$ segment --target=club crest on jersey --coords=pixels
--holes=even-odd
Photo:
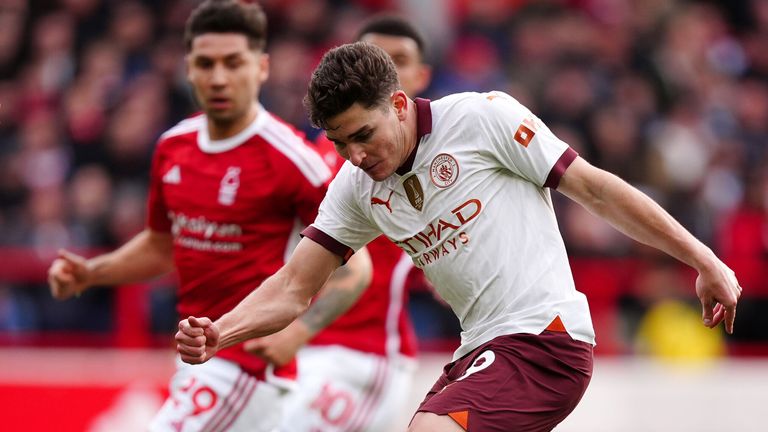
[[[430,177],[433,184],[439,188],[446,188],[452,185],[457,180],[459,173],[459,166],[457,161],[451,154],[441,153],[434,158],[430,167]]]
[[[241,171],[241,167],[228,167],[227,171],[221,181],[218,196],[218,202],[223,205],[228,206],[233,205],[240,183],[240,179],[239,175]]]
[[[424,201],[424,194],[423,189],[419,180],[416,175],[412,175],[405,180],[403,184],[405,191],[409,201],[414,208],[422,212]]]

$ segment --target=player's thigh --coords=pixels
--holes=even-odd
[[[312,347],[302,350],[299,355],[298,389],[287,398],[281,432],[303,432],[319,430],[326,432],[337,432],[359,430],[374,432],[391,430],[392,412],[400,406],[400,399],[389,397],[389,388],[392,383],[404,381],[396,378],[387,361],[382,357],[363,353],[336,346]],[[385,410],[389,414],[380,414]]]
[[[408,429],[408,432],[465,432],[465,429],[458,424],[450,417],[446,415],[439,415],[428,412],[418,412],[414,417]]]
[[[388,361],[387,378],[378,397],[378,402],[372,406],[372,417],[365,430],[372,432],[390,432],[394,430],[402,431],[413,414],[413,409],[408,407],[408,395],[410,394],[416,368],[416,360],[400,357]]]
[[[152,432],[243,431],[251,431],[266,432],[274,430],[280,421],[283,392],[274,386],[257,379],[241,370],[239,366],[226,360],[214,358],[201,365],[191,366],[179,362],[176,372],[171,381],[168,398],[152,421],[148,429]]]

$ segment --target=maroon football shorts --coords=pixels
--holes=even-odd
[[[468,432],[511,431],[550,431],[571,413],[585,392],[591,377],[593,362],[593,348],[591,344],[574,340],[564,331],[546,331],[539,335],[527,334],[513,334],[498,337],[482,345],[460,359],[445,366],[443,373],[429,392],[417,410],[451,417]]]

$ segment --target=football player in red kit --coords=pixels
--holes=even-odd
[[[185,35],[188,77],[203,112],[181,122],[160,136],[155,152],[150,177],[147,226],[141,233],[113,252],[87,259],[64,250],[49,268],[49,282],[53,296],[64,300],[93,286],[126,284],[149,279],[176,270],[179,276],[177,311],[180,317],[207,315],[217,317],[229,310],[282,266],[298,240],[300,227],[313,221],[332,174],[309,144],[292,127],[264,109],[257,101],[259,90],[268,75],[269,58],[265,53],[266,17],[258,5],[228,0],[204,2],[188,19]],[[241,343],[221,351],[219,358],[201,367],[180,363],[171,383],[169,397],[148,428],[152,431],[273,431],[281,419],[282,399],[295,376],[295,364],[290,362],[277,368],[245,350]],[[365,256],[342,269],[339,282],[364,287],[370,278],[370,260]]]

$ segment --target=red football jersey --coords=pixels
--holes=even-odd
[[[415,332],[407,310],[408,296],[406,284],[410,271],[420,271],[414,267],[409,256],[382,235],[367,245],[373,264],[373,276],[370,286],[349,310],[312,339],[310,345],[339,345],[360,351],[383,355],[389,355],[400,353],[411,357],[416,355],[416,341]],[[315,142],[318,151],[335,175],[345,161],[336,153],[333,143],[322,133]]]
[[[174,260],[180,279],[177,309],[180,317],[207,316],[214,320],[233,308],[265,279],[277,271],[298,242],[300,228],[311,223],[325,194],[331,173],[314,150],[297,131],[262,108],[253,123],[240,133],[228,139],[211,141],[208,134],[206,116],[200,115],[184,120],[161,136],[154,155],[148,206],[148,224],[151,229],[172,233],[174,241]],[[236,362],[249,372],[259,375],[263,373],[265,365],[261,359],[244,351],[241,344],[221,351],[216,355]]]

